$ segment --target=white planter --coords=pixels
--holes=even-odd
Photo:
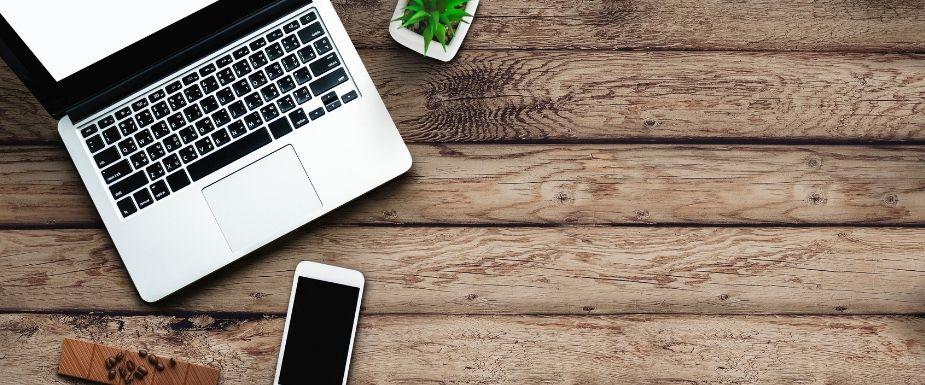
[[[407,28],[401,28],[401,21],[392,21],[389,28],[391,37],[400,44],[412,50],[426,56],[446,62],[452,60],[458,52],[474,18],[464,18],[470,23],[460,23],[460,24],[452,40],[448,43],[445,51],[438,41],[433,41],[425,55],[424,50],[424,41],[423,36]],[[393,20],[402,16],[405,8],[409,0],[399,0],[392,18]],[[474,16],[480,0],[471,0],[467,3],[466,12]]]

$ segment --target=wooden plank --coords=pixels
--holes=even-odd
[[[0,311],[47,311],[100,310],[126,312],[188,311],[286,313],[294,266],[304,259],[361,270],[367,276],[366,313],[557,314],[691,313],[708,314],[754,314],[758,313],[849,314],[924,313],[925,228],[624,228],[582,227],[542,228],[446,228],[330,227],[322,229],[305,229],[155,306],[141,303],[105,233],[99,230],[0,231]]]
[[[397,384],[420,383],[463,384],[611,384],[662,384],[673,383],[722,384],[867,384],[871,383],[914,384],[925,382],[925,319],[891,316],[813,317],[759,316],[743,317],[689,316],[564,317],[510,316],[366,316],[361,319],[350,376],[350,384]],[[224,319],[201,315],[187,318],[20,314],[0,314],[0,376],[26,384],[74,384],[78,382],[54,375],[60,341],[66,337],[84,338],[119,346],[136,346],[220,368],[225,384],[263,384],[273,377],[284,320],[280,318]]]
[[[691,224],[925,224],[925,147],[891,146],[773,146],[603,145],[411,145],[416,162],[410,173],[328,217],[342,223],[564,224]],[[59,148],[17,146],[0,148],[0,223],[8,227],[27,225],[96,225],[99,221],[64,151]]]
[[[588,52],[468,51],[450,65],[437,65],[405,51],[366,50],[362,52],[371,74],[405,139],[412,142],[583,141],[691,141],[742,140],[783,142],[802,141],[925,141],[925,117],[922,96],[925,91],[925,61],[921,55],[897,55],[792,53],[664,52]],[[6,69],[0,71],[0,102],[9,101],[0,112],[0,143],[29,143],[58,140],[55,125]]]

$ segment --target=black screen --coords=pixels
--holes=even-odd
[[[325,385],[339,385],[343,383],[350,345],[360,288],[321,281],[299,276],[289,322],[289,326],[279,378],[279,385],[298,385],[302,384]]]

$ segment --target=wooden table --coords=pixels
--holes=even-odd
[[[925,3],[917,1],[699,0],[484,0],[463,51],[453,64],[425,60],[390,41],[385,24],[394,0],[340,0],[337,6],[417,162],[409,174],[162,303],[151,305],[140,302],[56,134],[55,124],[7,69],[0,70],[0,381],[21,384],[76,383],[54,375],[59,345],[68,336],[125,346],[139,346],[222,368],[225,384],[267,384],[272,378],[293,269],[299,260],[310,260],[360,269],[369,279],[351,375],[353,384],[604,384],[838,384],[859,383],[922,384],[925,378],[925,253]]]

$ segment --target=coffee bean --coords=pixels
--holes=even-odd
[[[114,370],[109,370],[108,374],[108,378],[111,380],[115,379],[116,375],[116,371]]]
[[[127,384],[131,383],[133,380],[133,378],[131,374],[130,374],[125,377],[124,378],[124,383]]]
[[[143,366],[139,366],[137,369],[136,374],[140,373],[143,377],[144,376],[148,374],[148,370]]]
[[[143,378],[145,376],[140,371],[136,371],[135,373],[134,371],[134,376],[139,379]]]
[[[158,362],[155,367],[157,371],[163,371],[165,367],[164,366],[161,362]]]
[[[119,367],[118,370],[119,370],[119,374],[121,377],[125,377],[127,373],[125,367]]]
[[[136,367],[135,363],[132,360],[128,360],[126,366],[129,372],[135,371]]]
[[[159,361],[157,357],[153,354],[152,354],[148,356],[148,360],[151,365],[156,365]]]
[[[169,360],[169,364],[171,367],[175,367],[177,363],[176,359],[172,357]]]
[[[122,361],[124,357],[124,352],[119,352],[115,357],[117,362],[120,361]]]
[[[116,359],[113,357],[111,357],[106,360],[106,368],[108,369],[112,369],[116,364]]]
[[[147,351],[143,350],[140,350],[138,353],[138,354],[140,357],[144,357],[148,355]]]

